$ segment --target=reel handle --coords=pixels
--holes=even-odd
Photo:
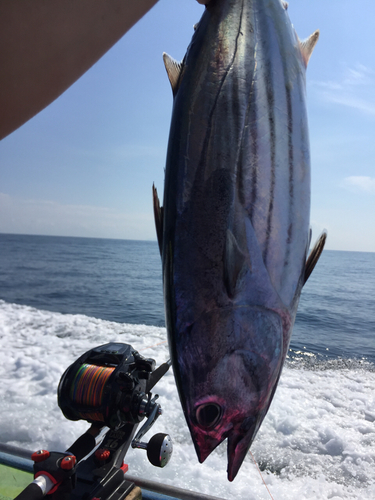
[[[133,441],[132,446],[134,448],[143,449],[147,451],[147,455],[148,459],[152,465],[162,468],[166,466],[170,460],[173,452],[173,445],[171,437],[167,434],[162,433],[158,433],[153,436],[148,443],[141,442],[137,441]]]
[[[168,434],[158,433],[151,438],[147,446],[147,455],[150,462],[154,466],[162,468],[167,465],[172,455],[173,451],[173,445],[171,437]]]

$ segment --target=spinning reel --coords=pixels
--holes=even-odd
[[[141,440],[162,413],[160,405],[156,402],[158,395],[152,396],[150,391],[168,370],[171,362],[164,363],[155,370],[155,360],[142,356],[128,344],[110,343],[92,349],[84,354],[67,369],[61,378],[58,389],[58,403],[65,417],[71,420],[85,420],[92,424],[91,428],[84,434],[64,453],[50,452],[43,450],[33,454],[35,480],[30,486],[37,485],[38,493],[50,494],[52,500],[71,500],[99,498],[109,500],[124,500],[133,489],[134,484],[126,480],[124,474],[128,467],[123,463],[125,455],[130,446],[146,450],[149,461],[155,466],[163,467],[169,462],[173,449],[170,435],[161,433],[154,435],[147,444]],[[29,487],[16,498],[32,500],[33,496]],[[138,425],[145,417],[147,420],[135,436],[135,432]]]

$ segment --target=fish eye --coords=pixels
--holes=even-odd
[[[207,403],[199,406],[196,410],[196,419],[200,427],[204,429],[209,429],[213,427],[218,423],[221,418],[222,414],[222,410],[220,406],[214,403]]]

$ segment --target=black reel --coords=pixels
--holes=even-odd
[[[150,358],[145,358],[129,345],[120,343],[109,343],[92,349],[84,354],[67,369],[61,378],[58,389],[58,403],[65,417],[71,420],[84,419],[98,427],[108,426],[111,430],[107,433],[106,440],[116,431],[126,426],[132,428],[134,433],[136,427],[143,418],[148,417],[146,422],[131,442],[133,448],[145,449],[151,463],[156,466],[163,467],[169,462],[173,449],[172,441],[168,434],[158,434],[151,439],[149,443],[139,441],[151,427],[162,412],[160,405],[156,403],[158,395],[152,396],[150,391],[168,370],[171,362],[164,363],[155,371],[155,361]],[[117,448],[117,440],[110,439],[113,444],[112,448]]]
[[[84,354],[67,369],[61,378],[58,389],[58,403],[65,417],[71,420],[83,419],[93,424],[89,430],[84,434],[64,453],[41,450],[33,454],[35,480],[17,498],[17,500],[35,500],[46,494],[50,495],[51,500],[79,500],[96,498],[110,500],[127,500],[132,494],[135,485],[126,479],[127,466],[123,461],[130,446],[147,450],[147,456],[153,465],[163,467],[168,463],[173,451],[172,441],[168,434],[156,434],[146,443],[139,441],[162,413],[160,405],[156,402],[158,395],[152,396],[150,391],[168,370],[171,365],[170,361],[164,363],[155,370],[155,360],[142,356],[128,344],[110,343],[92,349]],[[145,417],[146,421],[135,436],[138,425]]]

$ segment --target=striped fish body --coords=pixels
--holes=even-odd
[[[269,408],[287,352],[302,285],[309,242],[310,170],[309,145],[305,101],[305,71],[308,58],[290,22],[284,4],[278,0],[212,0],[207,6],[173,84],[174,102],[165,176],[162,248],[164,290],[168,336],[175,376],[183,409],[200,462],[204,460],[218,444],[228,437],[228,479],[233,480]]]

